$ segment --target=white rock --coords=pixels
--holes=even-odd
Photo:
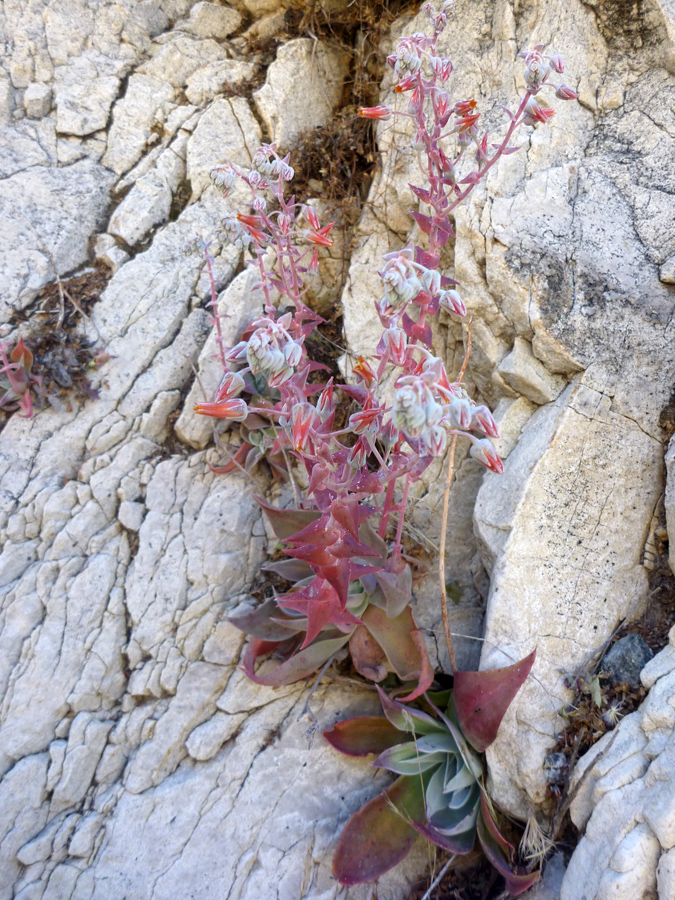
[[[212,38],[219,40],[226,38],[240,27],[243,19],[241,15],[237,10],[210,2],[197,2],[191,9],[188,21],[179,25],[179,29],[201,39]]]
[[[26,89],[24,96],[24,104],[27,116],[33,119],[39,119],[49,114],[51,108],[52,98],[52,89],[48,84],[32,83]]]
[[[0,824],[0,870],[3,874],[3,882],[0,888],[0,897],[4,900],[10,900],[13,892],[12,886],[21,871],[21,864],[16,857],[21,848],[41,831],[47,820],[48,805],[45,801],[45,787],[48,755],[43,753],[22,758],[3,778],[0,784],[0,809],[2,813]]]
[[[531,344],[522,338],[516,337],[512,352],[500,362],[497,371],[504,381],[520,394],[536,404],[542,404],[550,402],[558,396],[565,386],[565,380],[549,373],[540,361],[536,359],[532,352]]]
[[[217,711],[211,718],[192,731],[187,740],[186,745],[188,753],[193,759],[201,761],[212,759],[220,749],[222,745],[232,737],[246,718],[246,713],[230,715]]]
[[[118,244],[114,237],[108,234],[102,234],[96,236],[94,243],[94,253],[97,260],[103,263],[111,269],[114,275],[122,265],[130,259],[129,254],[124,251]]]
[[[120,505],[118,515],[121,524],[129,530],[136,532],[140,529],[142,523],[144,512],[144,505],[141,503],[127,501],[123,501]]]
[[[659,900],[668,900],[669,897],[675,896],[675,848],[661,855],[656,872]]]
[[[268,70],[265,85],[253,95],[256,106],[273,140],[283,148],[290,148],[297,136],[301,133],[326,124],[340,101],[348,68],[348,56],[344,52],[306,38],[299,38],[282,45],[278,50],[277,57]]]
[[[68,845],[68,856],[78,858],[85,858],[89,856],[92,851],[97,836],[101,829],[104,820],[102,815],[97,813],[91,813],[83,817],[78,824]]]
[[[119,79],[113,75],[69,84],[63,87],[58,87],[55,96],[57,123],[57,131],[62,134],[81,136],[89,135],[106,127],[111,107],[117,96],[119,85]]]
[[[133,74],[129,80],[125,94],[113,107],[107,150],[102,160],[103,164],[119,175],[125,172],[140,159],[144,149],[151,136],[153,125],[162,123],[167,116],[174,97],[174,89],[169,83],[151,75],[141,74]]]
[[[665,457],[665,461],[667,476],[666,480],[665,501],[666,522],[668,533],[670,538],[669,545],[669,562],[671,570],[675,573],[675,440],[671,439]]]
[[[168,42],[160,45],[156,54],[151,60],[139,67],[138,72],[142,74],[160,79],[176,88],[184,87],[189,77],[199,68],[207,63],[226,58],[226,54],[223,48],[214,40],[197,40],[186,34],[175,33]]]
[[[675,254],[673,254],[660,266],[659,275],[661,281],[666,284],[675,284]]]
[[[188,143],[186,163],[187,167],[187,175],[192,187],[192,200],[198,199],[210,182],[210,172],[216,166],[229,161],[245,168],[249,167],[251,159],[261,141],[260,127],[256,121],[246,100],[238,97],[228,99],[217,99],[201,117],[197,126]],[[236,209],[237,198],[242,197],[240,185],[227,200]]]
[[[226,88],[231,89],[239,87],[252,79],[258,70],[258,64],[254,61],[228,59],[208,64],[199,69],[188,78],[185,92],[190,103],[200,106],[206,105]]]
[[[0,212],[3,234],[12,239],[3,246],[0,262],[0,320],[5,321],[10,303],[24,307],[32,301],[42,287],[54,277],[50,259],[44,248],[48,249],[55,260],[59,274],[65,274],[88,260],[88,245],[91,234],[95,232],[108,203],[108,191],[113,177],[99,165],[88,160],[83,160],[70,166],[58,169],[34,167],[7,178],[0,184]]]
[[[110,221],[109,228],[110,234],[121,239],[131,247],[144,239],[155,226],[167,221],[172,201],[171,187],[155,172],[137,180],[133,188],[116,209]]]

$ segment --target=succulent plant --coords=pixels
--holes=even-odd
[[[499,831],[483,785],[484,765],[479,753],[493,742],[506,709],[529,673],[535,653],[510,667],[486,672],[456,672],[454,691],[424,695],[429,713],[392,699],[378,688],[385,718],[370,715],[340,722],[323,735],[341,753],[360,757],[378,753],[372,765],[399,775],[392,785],[351,817],[340,836],[333,861],[333,874],[344,884],[356,884],[374,880],[406,857],[419,833],[441,848],[456,854],[469,854],[477,839],[489,860],[505,878],[508,889],[516,896],[534,883],[539,875],[514,865],[514,849]]]

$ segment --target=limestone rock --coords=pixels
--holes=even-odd
[[[57,131],[62,134],[69,134],[83,136],[99,131],[106,126],[112,104],[118,95],[119,79],[112,75],[94,79],[80,80],[57,89],[55,99],[57,119]]]
[[[129,259],[129,254],[124,251],[118,244],[114,237],[108,234],[103,234],[96,237],[94,243],[94,253],[97,260],[102,262],[112,270],[113,274]]]
[[[226,54],[222,47],[214,40],[197,40],[186,34],[176,33],[166,43],[160,44],[153,59],[139,67],[138,72],[147,76],[158,78],[176,88],[184,87],[189,77],[199,68],[207,63],[226,58]]]
[[[51,108],[52,98],[52,89],[48,84],[32,83],[26,89],[24,96],[24,104],[27,116],[33,119],[39,119],[49,114]]]
[[[242,20],[242,16],[237,10],[210,2],[198,2],[191,8],[189,20],[179,26],[180,30],[201,39],[212,38],[219,40],[226,38],[240,27]]]
[[[0,185],[0,214],[3,220],[3,232],[12,241],[4,247],[0,264],[0,319],[6,320],[10,303],[25,307],[54,275],[49,253],[55,261],[60,275],[70,271],[87,260],[90,235],[98,230],[108,203],[108,192],[113,177],[100,166],[88,159],[63,168],[31,167],[6,179]]]
[[[107,149],[101,163],[120,175],[127,171],[133,164],[139,160],[150,137],[155,123],[161,124],[165,119],[174,98],[174,89],[170,84],[154,76],[143,74],[133,74],[130,78],[124,96],[113,106],[113,118],[109,133]]]
[[[530,343],[519,337],[515,341],[513,349],[499,364],[497,371],[507,384],[530,401],[537,404],[543,404],[553,401],[560,393],[565,385],[564,379],[550,374],[541,362],[534,357]]]
[[[348,56],[343,52],[305,38],[298,38],[280,46],[275,62],[269,67],[265,85],[253,95],[256,106],[273,140],[282,148],[290,148],[298,134],[326,124],[341,99],[344,80],[347,74]]]
[[[254,61],[230,59],[208,64],[199,69],[188,78],[186,86],[186,96],[190,102],[198,106],[202,106],[207,104],[226,88],[234,89],[251,80],[258,70],[258,66]]]
[[[210,173],[213,168],[230,160],[240,166],[247,167],[261,140],[261,132],[247,102],[242,98],[234,97],[230,99],[217,99],[202,116],[187,146],[187,175],[192,187],[192,199],[198,198],[210,182]],[[236,198],[243,194],[234,192],[229,202],[236,207]]]

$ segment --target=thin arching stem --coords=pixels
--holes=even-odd
[[[449,495],[454,473],[454,464],[457,438],[457,434],[453,434],[448,457],[448,466],[444,488],[443,506],[439,553],[439,572],[441,588],[441,607],[444,630],[452,671],[457,671],[457,665],[453,642],[450,630],[447,602],[447,595],[445,573],[445,560],[446,538],[449,503]],[[467,331],[467,339],[465,357],[457,381],[461,383],[465,374],[471,350],[471,341],[472,319],[470,319]]]

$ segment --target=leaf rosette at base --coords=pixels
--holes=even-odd
[[[483,784],[484,764],[478,752],[493,742],[503,715],[529,673],[535,653],[512,666],[487,672],[457,672],[455,691],[424,695],[431,714],[391,699],[378,688],[386,719],[370,715],[340,722],[323,734],[332,746],[345,755],[357,757],[378,754],[372,765],[399,775],[395,782],[351,817],[340,836],[333,861],[333,874],[342,884],[351,885],[375,880],[407,856],[418,834],[450,853],[465,855],[472,850],[477,838],[487,858],[504,877],[507,889],[516,896],[535,883],[539,872],[529,872],[514,862],[515,850],[499,831]]]

